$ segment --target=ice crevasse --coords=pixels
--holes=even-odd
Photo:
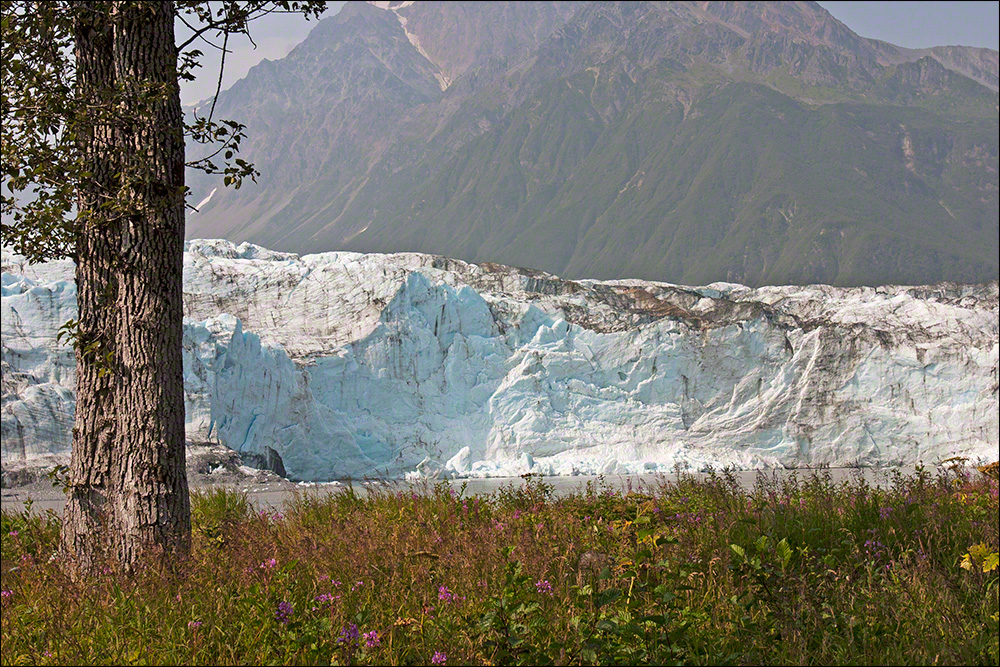
[[[219,240],[194,240],[186,244],[184,348],[187,436],[193,442],[217,441],[266,466],[278,461],[290,478],[315,481],[361,476],[559,474],[668,471],[674,468],[905,464],[956,456],[996,460],[998,442],[998,284],[852,288],[780,286],[754,289],[724,282],[698,288],[642,281],[568,281],[542,272],[410,253],[388,255],[339,252],[300,256]],[[73,266],[68,260],[31,265],[6,249],[2,253],[2,454],[5,462],[69,452],[74,403],[72,349],[55,342],[57,329],[76,314]]]

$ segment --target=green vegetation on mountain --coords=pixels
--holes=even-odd
[[[914,51],[859,37],[812,3],[751,3],[703,6],[685,3],[588,3],[570,13],[566,5],[537,3],[529,16],[510,4],[477,13],[435,7],[432,22],[417,3],[391,12],[359,4],[326,21],[284,61],[259,68],[220,100],[220,109],[243,108],[252,138],[249,153],[264,175],[256,192],[218,193],[201,213],[189,217],[189,236],[224,236],[286,250],[416,251],[544,269],[571,278],[640,278],[692,284],[723,280],[753,284],[826,282],[841,285],[993,280],[998,276],[998,108],[996,51],[955,47]],[[487,21],[505,35],[500,47],[480,48],[487,32],[466,22]],[[440,21],[454,22],[462,45],[451,45]],[[433,25],[417,36],[422,54],[404,32]]]

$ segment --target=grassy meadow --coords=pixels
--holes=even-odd
[[[60,523],[52,514],[4,513],[2,517],[2,664],[563,664],[998,664],[998,481],[976,472],[944,471],[892,477],[876,487],[858,477],[836,484],[822,469],[780,481],[761,475],[753,489],[744,489],[727,472],[617,492],[598,483],[575,495],[556,498],[543,479],[532,479],[485,497],[468,497],[444,484],[424,490],[298,496],[283,513],[257,511],[240,492],[193,493],[194,555],[171,572],[118,573],[111,568],[88,580],[70,580],[53,556]]]

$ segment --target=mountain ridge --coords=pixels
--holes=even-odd
[[[997,276],[997,136],[996,53],[948,47],[913,51],[857,36],[815,3],[589,3],[533,3],[530,18],[514,3],[401,3],[385,9],[354,2],[323,22],[292,53],[219,96],[218,114],[245,118],[250,134],[245,151],[262,171],[261,188],[217,193],[189,222],[190,235],[224,236],[290,250],[418,251],[539,268],[570,277],[640,277],[692,284],[726,279],[753,284],[784,282],[850,284],[988,280]],[[504,40],[483,41],[469,12],[486,15]],[[192,181],[197,201],[210,192],[207,181]],[[786,132],[771,121],[793,115]],[[449,52],[448,35],[464,45]],[[408,30],[432,59],[414,47]],[[745,154],[755,167],[740,165]]]

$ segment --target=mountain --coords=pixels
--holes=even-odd
[[[442,472],[464,476],[635,472],[672,470],[675,465],[759,468],[779,466],[925,463],[955,455],[995,459],[998,445],[998,285],[856,288],[822,286],[749,288],[724,282],[698,288],[639,281],[568,281],[540,272],[410,253],[387,255],[342,252],[299,256],[226,241],[189,241],[184,259],[184,362],[187,432],[191,442],[212,441],[300,480]],[[31,266],[4,249],[2,300],[2,452],[5,465],[69,452],[74,402],[74,352],[56,341],[56,331],[76,311],[73,265],[66,261]]]
[[[470,261],[533,267],[571,278],[634,278],[696,284],[722,280],[756,285],[825,283],[841,286],[989,281],[1000,272],[998,185],[998,53],[956,45],[915,51],[858,36],[813,2],[499,2],[403,2],[349,3],[338,15],[325,19],[284,60],[263,63],[219,97],[216,114],[248,125],[244,152],[261,170],[260,184],[232,192],[192,173],[193,202],[208,200],[188,218],[189,235],[248,241],[291,252],[338,250],[435,253]]]

